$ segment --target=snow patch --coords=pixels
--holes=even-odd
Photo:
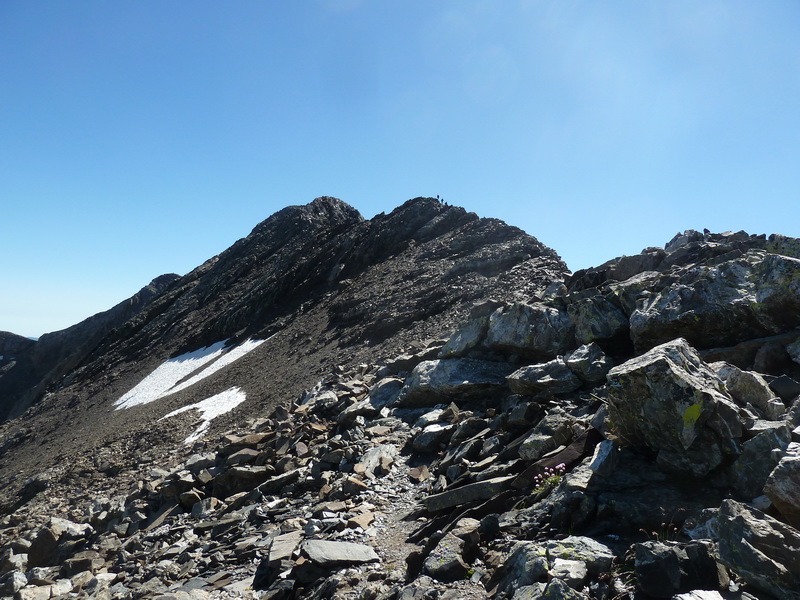
[[[230,364],[250,352],[266,340],[248,340],[238,346],[226,351],[224,347],[227,340],[179,356],[166,361],[120,398],[114,403],[117,409],[126,409],[135,406],[149,403],[189,387]]]
[[[267,340],[251,340],[249,339],[226,353],[199,373],[182,383],[170,389],[169,393],[171,394],[187,388],[227,366],[256,348]]]
[[[184,443],[189,444],[195,441],[209,428],[211,420],[231,410],[246,400],[246,394],[239,387],[233,387],[223,392],[194,404],[183,407],[169,413],[158,420],[162,420],[193,409],[200,411],[202,422],[198,428],[189,436],[185,439]]]

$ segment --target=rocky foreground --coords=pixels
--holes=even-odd
[[[689,231],[666,244],[556,281],[538,302],[476,301],[469,319],[444,340],[420,340],[408,352],[378,363],[343,364],[302,394],[263,414],[252,413],[248,425],[175,448],[169,458],[142,453],[137,468],[88,481],[33,476],[22,487],[19,501],[1,520],[0,596],[28,600],[43,598],[321,598],[400,600],[483,598],[512,599],[800,599],[800,274],[800,240],[778,236],[716,235]],[[187,412],[176,426],[191,433],[195,419]],[[102,459],[114,464],[117,447]]]

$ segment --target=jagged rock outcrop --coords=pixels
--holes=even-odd
[[[205,310],[192,290],[216,288],[214,266],[225,261],[224,274],[248,261],[227,253],[180,280],[128,325],[129,347],[120,328],[95,351],[107,362],[86,362],[73,377],[93,390],[75,403],[96,402],[115,426],[130,426],[122,436],[105,433],[104,442],[6,492],[16,498],[1,521],[0,594],[22,597],[153,598],[327,598],[385,600],[436,598],[680,599],[797,597],[797,450],[800,439],[800,378],[796,356],[800,335],[793,314],[793,267],[800,242],[791,238],[685,232],[664,246],[575,274],[562,285],[554,254],[517,251],[538,246],[528,237],[422,198],[367,223],[330,198],[285,211],[287,230],[268,220],[257,229],[288,237],[273,247],[254,234],[237,247],[270,247],[242,280],[232,277],[214,293],[238,289],[214,310]],[[25,456],[33,431],[74,387],[66,384],[16,422],[26,434],[2,437],[0,460]],[[346,265],[330,278],[325,222],[337,223]],[[259,285],[271,275],[291,278],[286,305]],[[313,253],[315,265],[290,265],[291,248]],[[220,407],[245,407],[247,415],[214,418]],[[146,349],[178,353],[148,360]],[[457,288],[435,291],[444,279]],[[313,248],[303,244],[317,230]],[[783,266],[770,275],[763,265]],[[653,311],[669,298],[669,310]],[[187,335],[185,320],[198,327]]]

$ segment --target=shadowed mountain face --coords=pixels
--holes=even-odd
[[[568,272],[557,254],[517,228],[424,197],[410,200],[392,212],[367,220],[341,200],[323,196],[306,205],[285,208],[255,227],[251,234],[183,277],[161,276],[130,300],[67,330],[43,336],[39,342],[22,341],[16,364],[0,377],[6,413],[16,414],[34,406],[7,430],[16,436],[13,466],[7,457],[0,456],[0,475],[21,467],[35,469],[51,467],[66,451],[89,452],[92,447],[131,438],[145,447],[168,446],[186,435],[184,431],[169,432],[155,420],[178,407],[238,385],[249,399],[226,419],[233,421],[246,415],[251,403],[262,407],[291,399],[339,363],[386,358],[422,340],[443,336],[464,319],[475,302],[486,298],[529,301],[539,297],[550,283],[562,281]],[[240,361],[157,404],[120,411],[112,404],[167,359],[225,341],[229,349],[248,339],[269,340]],[[157,442],[149,438],[155,429],[160,431]]]

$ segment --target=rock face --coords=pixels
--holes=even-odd
[[[800,260],[800,241],[791,238],[685,232],[665,245],[568,276],[556,255],[517,229],[421,198],[367,222],[341,201],[325,198],[277,213],[223,254],[167,286],[136,314],[95,342],[80,364],[49,382],[49,393],[29,410],[0,428],[0,598],[226,598],[403,600],[433,598],[561,599],[677,598],[798,598],[797,461],[800,438],[800,361],[794,265]],[[4,353],[30,354],[37,343],[4,334]]]

